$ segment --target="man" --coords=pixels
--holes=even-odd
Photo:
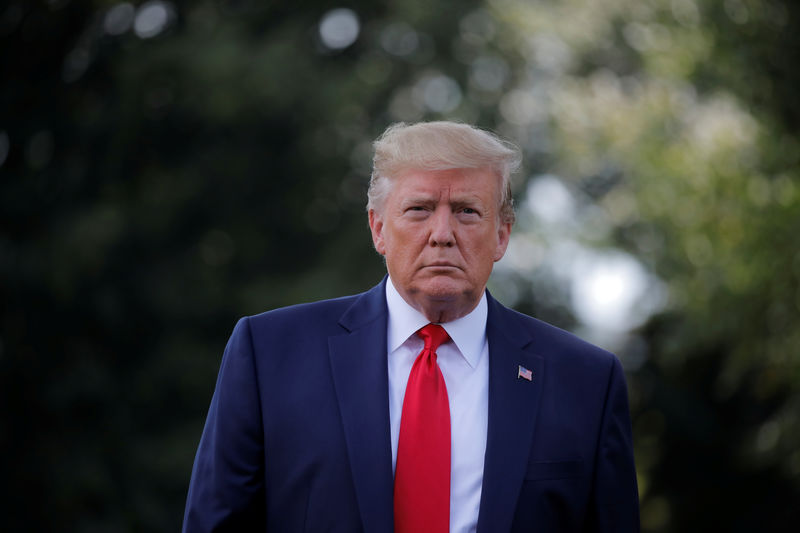
[[[638,502],[625,381],[619,361],[611,354],[558,329],[503,307],[484,289],[494,264],[505,254],[514,217],[509,186],[510,175],[518,163],[518,151],[491,134],[464,124],[434,122],[392,126],[377,140],[368,203],[369,223],[375,248],[385,259],[388,275],[378,286],[360,295],[280,309],[240,320],[228,344],[195,463],[186,509],[184,531],[193,531],[492,532],[514,531],[561,532],[638,532]]]

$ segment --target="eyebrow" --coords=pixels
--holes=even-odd
[[[452,197],[448,203],[453,208],[457,208],[467,206],[475,206],[485,210],[487,207],[478,196],[468,194],[463,196],[458,196]],[[433,195],[427,196],[416,195],[403,198],[399,205],[402,207],[407,207],[413,205],[431,205],[437,203],[437,199]]]
[[[427,196],[421,196],[418,195],[405,197],[401,200],[401,205],[418,204],[427,204],[436,203],[436,200],[433,195]]]
[[[462,196],[457,196],[451,197],[450,204],[453,205],[476,204],[482,205],[483,203],[480,197],[476,195],[467,194]]]

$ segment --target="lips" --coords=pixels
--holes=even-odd
[[[444,269],[448,268],[459,269],[461,268],[459,266],[449,262],[443,261],[437,261],[425,265],[426,268],[440,268]]]

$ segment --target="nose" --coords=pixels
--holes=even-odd
[[[430,246],[452,247],[455,243],[455,236],[453,230],[452,214],[449,208],[442,207],[435,210],[433,214],[429,219],[431,223],[429,239]]]

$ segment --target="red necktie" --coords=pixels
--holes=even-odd
[[[446,386],[437,362],[436,351],[441,344],[449,339],[447,332],[439,325],[429,324],[416,333],[424,339],[424,348],[415,361],[410,373],[404,398],[397,452],[394,489],[394,520],[396,533],[448,533],[450,509],[450,467],[451,461],[450,414]]]

